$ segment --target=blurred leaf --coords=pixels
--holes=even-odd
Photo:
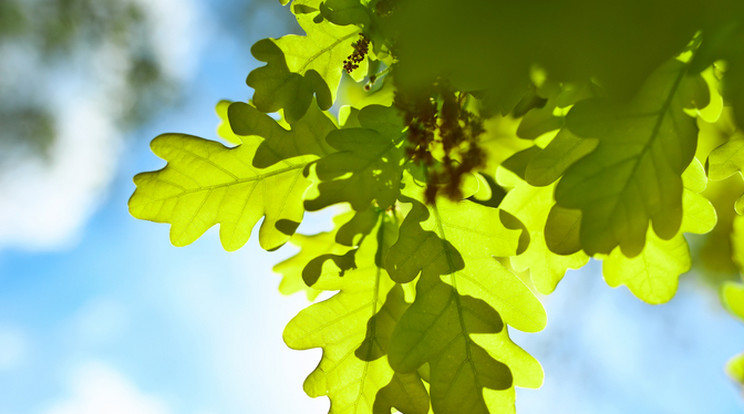
[[[554,186],[542,187],[534,187],[521,180],[516,181],[516,185],[507,195],[500,207],[518,217],[529,231],[530,243],[526,251],[516,256],[511,256],[511,263],[513,268],[518,271],[529,270],[531,279],[540,293],[548,294],[553,291],[568,269],[577,269],[588,263],[589,257],[581,251],[567,255],[554,254],[548,247],[545,240],[545,227],[550,209],[555,204],[552,196]]]
[[[744,354],[740,354],[728,362],[727,367],[727,371],[730,376],[734,379],[740,383],[744,385]]]

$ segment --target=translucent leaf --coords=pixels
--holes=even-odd
[[[303,272],[310,261],[324,254],[344,255],[350,250],[350,245],[342,245],[337,242],[339,230],[352,218],[351,212],[334,217],[334,230],[327,232],[323,232],[313,235],[294,234],[290,239],[290,243],[300,248],[299,253],[275,265],[273,271],[282,275],[282,279],[279,286],[279,292],[288,295],[304,290],[309,300],[314,300],[321,291],[310,287],[303,281]]]
[[[679,276],[691,268],[691,258],[689,248],[683,232],[704,234],[712,230],[717,221],[715,210],[710,202],[698,193],[685,189],[683,196],[683,220],[678,234],[668,240],[663,240],[649,229],[644,249],[639,255],[632,258],[626,257],[619,249],[615,249],[603,262],[603,272],[605,280],[609,286],[627,285],[633,294],[647,303],[656,304],[664,303],[672,299],[677,289]],[[687,182],[691,187],[703,190],[697,182],[700,177],[705,182],[705,176],[699,163],[695,160],[691,168],[697,170],[697,174],[686,174]]]
[[[314,19],[320,13],[296,13],[297,20],[307,36],[288,35],[278,39],[265,39],[258,42],[250,49],[255,58],[268,64],[249,73],[247,84],[255,90],[253,101],[257,108],[265,112],[274,112],[281,108],[285,109],[285,117],[291,122],[301,117],[310,105],[313,94],[316,94],[319,106],[323,109],[329,108],[335,99],[336,93],[343,71],[343,63],[354,51],[352,43],[359,38],[360,29],[355,26],[339,26],[325,20],[316,23]],[[319,10],[320,1],[316,0],[301,1],[297,0],[293,4],[293,9],[311,10]],[[367,63],[365,59],[355,73],[365,75]]]
[[[349,202],[356,211],[366,210],[374,200],[380,208],[387,208],[393,204],[399,192],[404,152],[401,147],[402,137],[402,123],[395,109],[371,104],[358,113],[361,128],[345,128],[330,133],[327,138],[328,143],[338,151],[320,159],[316,166],[316,173],[321,182],[318,186],[319,196],[304,203],[308,210],[317,210],[336,203]]]
[[[500,207],[518,217],[529,231],[530,243],[526,251],[510,259],[513,268],[518,271],[529,270],[531,279],[538,291],[546,295],[553,291],[568,269],[577,269],[588,263],[589,257],[581,251],[567,255],[559,255],[552,252],[546,243],[544,230],[550,209],[554,205],[553,194],[554,186],[540,187],[534,187],[519,179],[516,185],[506,196]]]
[[[228,109],[232,102],[226,100],[222,100],[217,104],[216,109],[217,114],[220,119],[220,123],[217,130],[217,134],[228,142],[232,144],[238,145],[242,143],[242,138],[234,132],[229,122],[228,115]]]
[[[391,289],[383,306],[367,323],[367,335],[361,345],[355,352],[356,356],[365,361],[372,361],[388,353],[390,340],[396,325],[409,306],[404,299],[404,293],[399,284]],[[395,407],[402,412],[409,414],[419,413],[424,414],[428,412],[429,406],[429,396],[418,373],[396,373],[388,385],[378,391],[374,405],[374,413],[390,413],[391,408]]]
[[[722,294],[725,305],[730,310],[733,315],[737,316],[740,320],[744,321],[744,285],[729,282],[725,284],[722,290]]]
[[[491,356],[498,360],[509,361],[509,367],[512,373],[514,386],[529,388],[538,388],[542,385],[544,378],[543,370],[539,362],[520,347],[513,343],[509,337],[507,329],[497,334],[491,335],[475,334],[471,335],[474,341],[488,351]],[[516,396],[515,387],[504,390],[496,390],[488,389],[484,390],[484,398],[488,407],[494,412],[516,414],[515,401]]]
[[[375,398],[379,390],[388,385],[393,377],[393,372],[385,357],[360,359],[355,352],[365,340],[374,341],[377,337],[376,326],[368,327],[368,321],[376,315],[384,305],[386,297],[394,285],[383,269],[379,268],[374,261],[378,251],[378,239],[385,239],[384,234],[377,237],[367,237],[357,251],[357,269],[349,271],[341,278],[336,270],[330,270],[322,274],[316,285],[320,289],[341,291],[329,299],[312,305],[302,311],[289,322],[284,331],[284,341],[293,349],[323,348],[323,356],[317,368],[306,380],[304,386],[306,393],[312,397],[327,395],[331,401],[330,413],[372,413]]]
[[[326,114],[316,108],[309,109],[302,119],[291,124],[291,129],[287,130],[278,124],[274,119],[250,105],[242,102],[235,102],[230,105],[227,112],[230,124],[235,134],[244,136],[253,135],[260,135],[263,139],[257,149],[252,163],[254,167],[265,168],[285,159],[303,155],[313,155],[322,156],[334,151],[325,141],[325,137],[332,131],[336,130],[334,123]]]
[[[413,207],[401,225],[398,239],[386,257],[387,269],[392,279],[399,283],[409,282],[418,276],[421,271],[437,271],[435,269],[463,270],[464,265],[462,258],[455,248],[447,241],[440,239],[434,231],[423,231],[420,223],[429,217],[429,213],[424,206],[412,199],[402,197],[400,201],[413,203]]]
[[[721,180],[727,178],[732,175],[741,172],[744,165],[744,137],[737,135],[724,144],[720,146],[710,153],[707,163],[708,177],[712,180]]]
[[[483,397],[483,388],[506,389],[512,387],[512,376],[508,367],[493,358],[470,338],[470,333],[496,333],[505,328],[498,314],[483,301],[467,296],[460,296],[453,287],[442,282],[436,273],[423,274],[417,285],[416,299],[404,314],[398,323],[392,337],[388,359],[396,372],[409,373],[415,372],[421,365],[428,363],[430,367],[429,377],[431,401],[434,412],[442,414],[455,413],[489,413]]]
[[[744,138],[740,133],[736,133],[730,140],[713,150],[708,157],[707,164],[708,177],[712,180],[723,180],[737,173],[741,174],[744,167]],[[734,206],[738,214],[744,214],[744,194],[735,201]]]
[[[451,243],[463,257],[465,268],[441,279],[455,287],[460,294],[472,296],[483,300],[497,310],[506,323],[520,330],[528,332],[537,332],[544,328],[547,318],[541,303],[524,282],[493,258],[498,257],[510,257],[518,252],[521,231],[508,228],[503,224],[503,213],[497,209],[482,206],[465,200],[458,203],[438,200],[432,217],[424,224],[424,228],[437,229],[442,239]]]
[[[284,130],[268,117],[255,111],[250,113],[262,121],[251,124],[251,128],[239,129],[247,135],[242,138],[243,144],[231,149],[217,142],[180,134],[165,134],[153,139],[151,146],[154,153],[169,162],[162,170],[138,174],[134,179],[137,188],[129,201],[130,213],[137,218],[171,224],[170,239],[175,246],[183,246],[193,242],[212,226],[220,223],[220,238],[225,250],[236,250],[245,244],[258,220],[265,217],[259,232],[259,241],[262,247],[268,250],[276,249],[288,240],[303,217],[303,196],[310,183],[303,175],[303,169],[318,156],[306,155],[283,159],[266,168],[258,168],[252,165],[258,149],[264,141],[261,137],[279,134],[299,148],[307,148],[301,141],[312,138]],[[303,122],[298,122],[295,128],[302,128]],[[316,117],[310,117],[311,122],[317,122]]]
[[[395,373],[389,384],[387,385],[378,392],[373,409],[373,414],[389,414],[394,407],[404,414],[424,414],[429,412],[429,395],[420,377],[417,373],[411,373],[407,374],[399,373]]]
[[[617,104],[598,99],[582,101],[573,107],[566,118],[567,128],[581,138],[599,138],[599,144],[594,151],[570,166],[556,188],[555,197],[558,204],[564,208],[581,210],[580,242],[587,254],[610,253],[618,244],[626,256],[636,256],[642,251],[650,221],[656,234],[663,239],[670,239],[678,232],[682,217],[682,184],[681,175],[694,156],[697,130],[695,123],[683,110],[686,105],[678,93],[681,84],[688,81],[684,65],[677,61],[670,61],[650,77],[638,95],[629,104]]]
[[[538,330],[545,326],[545,315],[541,304],[521,280],[502,266],[494,257],[512,255],[518,250],[521,231],[504,227],[500,210],[465,201],[457,203],[438,200],[436,206],[426,206],[412,198],[402,197],[402,202],[411,204],[411,208],[401,226],[398,241],[390,249],[385,262],[391,273],[404,275],[401,280],[409,280],[419,274],[416,297],[395,328],[388,358],[396,372],[413,372],[424,364],[429,364],[432,406],[435,412],[487,412],[490,408],[498,412],[513,409],[513,398],[492,399],[490,406],[483,396],[484,388],[508,390],[513,386],[509,365],[523,363],[524,352],[499,354],[499,350],[514,346],[505,335],[484,349],[475,343],[469,334],[502,332],[502,320],[524,330]],[[420,189],[407,179],[406,193],[421,198]]]
[[[524,177],[527,182],[534,186],[544,186],[549,185],[558,180],[571,165],[593,151],[597,145],[597,140],[591,139],[583,139],[576,136],[567,129],[562,129],[551,141],[546,147],[532,158],[526,167]]]
[[[472,296],[485,301],[500,313],[505,322],[518,329],[530,332],[538,331],[544,328],[546,320],[545,311],[539,301],[522,280],[500,264],[495,258],[514,256],[519,250],[522,230],[517,230],[504,224],[507,213],[466,200],[455,202],[437,198],[436,205],[423,210],[423,205],[419,200],[424,200],[420,190],[407,175],[405,193],[409,197],[401,199],[414,203],[411,211],[402,224],[399,239],[388,257],[387,266],[392,275],[400,268],[405,268],[410,278],[423,269],[439,267],[444,268],[443,257],[448,258],[448,270],[442,280],[456,287],[460,294]],[[433,232],[442,247],[436,248],[432,242]],[[410,223],[421,220],[420,228]],[[453,257],[451,247],[455,248],[457,255]],[[414,236],[418,236],[418,245]],[[403,253],[397,253],[399,247]]]
[[[284,108],[284,115],[288,121],[292,122],[302,117],[312,102],[313,95],[315,95],[321,109],[328,109],[332,104],[332,96],[328,86],[317,72],[313,70],[308,70],[302,74],[291,72],[287,66],[283,52],[272,39],[263,39],[254,44],[251,49],[251,53],[257,60],[268,63],[267,65],[253,70],[247,78],[246,83],[255,90],[252,101],[257,108],[264,112],[275,112]]]

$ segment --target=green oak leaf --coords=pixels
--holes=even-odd
[[[455,288],[442,282],[436,272],[423,274],[417,284],[416,299],[403,315],[397,324],[391,340],[388,358],[394,370],[401,373],[413,373],[426,363],[431,367],[429,377],[431,401],[434,412],[442,414],[455,413],[489,413],[483,397],[483,388],[506,389],[512,387],[512,376],[509,367],[493,358],[470,338],[470,333],[497,333],[505,328],[497,312],[481,300],[458,294]],[[449,271],[445,266],[437,271]]]
[[[512,377],[508,366],[519,361],[493,359],[492,349],[503,349],[511,343],[506,335],[505,342],[497,342],[485,349],[475,343],[469,334],[502,332],[505,321],[523,330],[541,330],[545,323],[545,314],[538,300],[520,279],[503,267],[494,257],[512,255],[518,250],[520,231],[504,227],[499,210],[465,200],[457,203],[440,200],[428,207],[414,198],[402,196],[401,201],[412,206],[400,228],[398,241],[391,247],[385,261],[391,277],[410,280],[419,274],[416,298],[401,318],[394,331],[389,353],[390,365],[399,373],[413,372],[428,362],[431,401],[434,412],[487,412],[490,408],[500,412],[513,409]],[[483,398],[484,388],[506,390],[506,398],[491,398],[491,405]],[[404,194],[422,198],[421,191],[407,174]]]
[[[341,291],[329,299],[312,305],[302,311],[289,322],[284,331],[284,339],[288,346],[298,350],[323,347],[323,356],[316,370],[306,379],[304,387],[307,394],[312,397],[327,395],[331,402],[330,413],[372,413],[375,397],[379,390],[387,386],[393,377],[393,372],[385,358],[380,357],[370,361],[358,358],[355,352],[366,339],[374,342],[377,333],[368,327],[368,321],[376,315],[384,305],[386,296],[395,285],[383,269],[376,265],[376,258],[381,245],[388,244],[385,232],[389,231],[390,223],[385,223],[378,228],[377,237],[366,237],[357,251],[357,268],[347,272],[344,277],[338,277],[338,271],[330,268],[323,272],[315,287],[319,289]]]
[[[323,17],[336,24],[341,25],[346,25],[353,24],[362,27],[369,25],[371,18],[371,11],[358,0],[325,0],[320,5],[320,10]]]
[[[301,221],[304,211],[302,202],[305,191],[312,184],[303,174],[303,169],[318,156],[309,154],[295,157],[290,152],[287,157],[267,168],[256,168],[252,163],[258,149],[264,141],[261,136],[274,136],[280,127],[264,121],[240,131],[250,135],[241,137],[243,144],[229,149],[218,142],[181,134],[164,134],[154,139],[151,144],[152,152],[169,162],[163,169],[139,174],[133,179],[137,187],[129,202],[130,213],[137,218],[171,224],[170,239],[175,246],[189,245],[215,224],[220,224],[220,237],[223,247],[229,251],[236,250],[245,244],[258,220],[265,218],[259,230],[259,242],[264,249],[273,250],[285,243]],[[303,135],[285,131],[285,139],[299,141],[308,139]]]
[[[568,107],[583,99],[591,98],[592,93],[588,83],[558,83],[542,79],[542,83],[535,89],[535,95],[540,99],[537,105],[524,114],[516,132],[519,137],[529,139],[536,139],[551,131],[560,129],[564,126],[565,120],[564,116]],[[539,78],[545,76],[545,72],[539,72]]]
[[[228,108],[234,102],[223,100],[216,105],[216,110],[217,114],[220,119],[220,124],[218,125],[217,132],[218,136],[222,138],[231,144],[239,145],[243,142],[241,137],[234,132],[230,124],[228,114]]]
[[[273,39],[263,39],[251,46],[251,52],[256,59],[268,64],[253,70],[248,76],[246,80],[247,85],[254,88],[253,102],[256,107],[264,112],[275,112],[284,108],[284,115],[288,122],[293,122],[302,117],[311,104],[313,95],[317,96],[318,105],[323,109],[328,109],[332,104],[332,96],[327,84],[315,70],[308,70],[303,74],[291,72],[287,66],[283,52]]]
[[[679,232],[669,240],[662,239],[649,228],[643,252],[632,258],[627,258],[618,247],[604,260],[603,267],[604,279],[611,288],[626,285],[635,296],[650,304],[664,303],[672,299],[677,289],[679,276],[689,270],[692,262],[689,247],[683,232],[701,234],[709,232],[715,227],[717,220],[715,209],[707,199],[696,192],[704,190],[706,178],[702,166],[696,159],[684,176],[686,186],[692,189],[685,188],[683,195],[683,217]],[[699,185],[700,180],[703,184]]]
[[[348,246],[355,246],[360,242],[360,238],[370,233],[377,223],[379,218],[380,210],[375,208],[370,208],[366,210],[356,212],[351,219],[339,228],[335,238],[336,242]]]
[[[693,81],[683,63],[672,60],[652,74],[636,97],[628,103],[616,103],[598,98],[586,100],[576,104],[566,116],[566,127],[580,138],[597,138],[599,142],[596,149],[569,167],[556,187],[555,196],[558,205],[564,208],[581,210],[580,242],[587,254],[610,253],[618,244],[626,256],[636,256],[642,251],[650,221],[656,234],[663,239],[670,239],[678,232],[682,217],[682,174],[694,156],[697,132],[696,122],[683,111],[689,105],[678,91],[684,83]]]
[[[290,123],[302,117],[311,103],[312,95],[316,95],[319,106],[323,109],[328,109],[334,101],[343,70],[343,63],[354,51],[352,43],[359,39],[360,28],[353,26],[340,26],[325,20],[315,23],[314,18],[319,12],[312,14],[311,10],[319,10],[321,0],[295,0],[292,6],[295,15],[306,36],[286,35],[279,39],[264,39],[256,43],[251,50],[255,58],[268,64],[249,73],[246,83],[255,90],[253,101],[257,108],[265,112],[273,112],[284,108],[286,118]],[[366,59],[351,75],[360,80],[366,73]]]
[[[366,210],[374,200],[379,208],[387,208],[393,204],[399,192],[400,182],[404,160],[402,124],[396,109],[377,105],[369,105],[359,112],[360,128],[346,128],[331,132],[326,138],[329,144],[338,151],[319,159],[314,170],[321,182],[318,186],[319,197],[305,201],[305,208],[311,211],[320,209],[336,203],[349,202],[352,208],[357,211]]]
[[[587,255],[580,251],[567,255],[554,254],[549,248],[546,242],[544,229],[546,225],[550,209],[555,203],[553,196],[554,185],[543,187],[534,187],[513,175],[509,175],[501,169],[498,178],[500,184],[513,188],[507,194],[500,206],[504,210],[509,212],[518,218],[529,231],[530,243],[526,250],[520,254],[510,258],[511,265],[517,271],[529,270],[531,279],[538,291],[546,295],[553,291],[568,269],[578,269],[587,263],[589,259]]]
[[[233,102],[229,107],[227,111],[229,121],[234,133],[241,136],[258,135],[263,139],[256,150],[252,165],[258,168],[265,168],[285,159],[302,155],[313,155],[322,156],[330,153],[334,150],[325,141],[325,137],[332,131],[336,130],[336,126],[327,114],[314,107],[308,110],[303,118],[291,124],[291,130],[285,129],[272,118],[249,104],[241,102]]]
[[[389,253],[386,265],[392,276],[399,269],[405,269],[408,275],[441,263],[440,256],[449,257],[448,271],[442,280],[456,287],[459,293],[481,299],[497,310],[506,323],[522,331],[535,332],[543,329],[546,322],[546,313],[540,302],[522,280],[498,262],[495,258],[514,256],[519,251],[521,231],[506,226],[504,222],[508,213],[467,200],[456,202],[440,199],[426,211],[419,213],[423,198],[420,190],[407,175],[404,202],[413,202],[411,220],[421,220],[420,229],[412,225],[401,226],[399,240]],[[434,249],[429,231],[435,233],[442,247]],[[420,236],[418,249],[414,238],[403,230],[412,230]],[[394,253],[399,249],[408,252],[410,257],[400,264],[404,256]],[[454,248],[458,255],[452,257],[450,245]],[[425,265],[416,271],[414,264]],[[396,264],[395,255],[400,258]]]
[[[709,156],[706,165],[709,179],[717,181],[725,179],[737,173],[741,175],[744,167],[744,135],[737,131],[729,140],[712,151]],[[734,206],[738,214],[744,214],[744,194],[736,200]]]
[[[397,323],[404,312],[408,309],[409,305],[404,298],[404,292],[400,285],[396,285],[389,292],[385,303],[375,316],[369,319],[367,326],[367,336],[355,353],[358,358],[365,361],[373,361],[388,353],[390,339]],[[427,413],[429,408],[429,395],[418,373],[396,373],[388,384],[378,391],[373,408],[374,413],[389,413],[393,406],[405,413]]]
[[[544,374],[542,367],[538,361],[524,350],[515,344],[510,338],[506,329],[497,334],[472,334],[471,338],[479,345],[486,349],[493,358],[502,361],[509,361],[509,367],[512,374],[514,385],[520,387],[537,389],[543,384]],[[516,390],[514,386],[506,390],[485,389],[483,393],[487,406],[494,412],[506,414],[516,414]]]
[[[389,414],[393,408],[397,408],[400,412],[408,414],[424,414],[429,412],[429,395],[420,377],[417,373],[395,373],[389,384],[378,391],[373,408],[373,414]]]
[[[343,228],[356,218],[350,211],[334,217],[334,230],[311,235],[295,234],[290,238],[290,243],[300,248],[299,253],[275,265],[273,271],[283,276],[279,286],[279,292],[288,295],[304,290],[309,300],[314,300],[321,291],[308,286],[303,279],[303,273],[310,262],[314,259],[325,254],[343,255],[349,252],[351,244],[345,245],[338,243],[338,235]],[[374,214],[373,227],[379,215]]]
[[[417,277],[421,271],[426,272],[430,269],[439,269],[446,268],[450,271],[462,270],[465,266],[462,258],[452,244],[445,240],[441,240],[434,231],[424,231],[421,227],[420,222],[424,221],[430,216],[426,207],[412,199],[401,197],[401,202],[413,203],[413,206],[400,226],[399,237],[397,241],[386,257],[387,269],[392,279],[399,283],[408,283]]]
[[[569,130],[565,128],[560,130],[547,146],[534,156],[530,160],[525,169],[524,178],[530,185],[537,186],[546,186],[551,184],[558,180],[570,166],[588,154],[595,150],[598,141],[594,139],[583,139],[576,136]]]

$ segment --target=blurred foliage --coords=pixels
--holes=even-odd
[[[179,103],[179,95],[183,89],[182,80],[165,71],[156,51],[157,24],[146,2],[134,0],[1,0],[0,5],[0,123],[3,127],[0,131],[0,164],[20,154],[45,157],[59,132],[59,121],[54,102],[49,98],[50,90],[65,82],[70,71],[79,73],[97,66],[109,72],[123,71],[123,81],[126,86],[125,96],[110,97],[111,106],[124,105],[116,114],[116,126],[125,130],[133,128],[154,117],[162,108]],[[257,25],[267,26],[260,20],[271,16],[277,35],[289,32],[300,32],[294,19],[278,11],[272,1],[228,1],[210,4],[221,33],[243,44],[248,41]],[[93,53],[99,47],[112,46],[124,52],[126,62],[99,61]]]
[[[6,154],[14,154],[19,150],[28,154],[44,154],[54,141],[58,124],[53,105],[48,98],[49,88],[65,80],[58,77],[66,67],[80,65],[75,59],[89,59],[88,52],[103,44],[111,44],[126,51],[130,58],[124,76],[133,100],[117,120],[123,128],[134,126],[150,117],[175,89],[174,80],[166,76],[156,58],[151,38],[152,30],[145,18],[142,3],[131,1],[107,0],[3,0],[0,5],[0,68],[4,81],[0,81],[0,120],[4,128],[0,131],[0,142]],[[89,66],[106,62],[82,62]],[[34,82],[29,82],[29,72]],[[11,83],[7,79],[20,81]]]

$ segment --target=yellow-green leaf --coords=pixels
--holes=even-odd
[[[744,352],[735,357],[729,361],[726,368],[729,375],[744,386]]]
[[[635,296],[648,303],[655,304],[665,303],[673,297],[677,289],[679,276],[691,268],[691,258],[689,248],[683,233],[706,233],[713,229],[717,221],[715,210],[711,203],[701,195],[685,188],[683,196],[683,219],[679,232],[669,240],[663,240],[649,229],[644,250],[637,256],[628,259],[619,249],[615,249],[603,262],[603,272],[605,280],[613,288],[625,284]],[[695,160],[685,177],[686,184],[698,190],[704,189],[705,176],[699,163]],[[698,182],[703,179],[702,189]]]
[[[331,269],[323,272],[315,287],[321,290],[341,290],[330,299],[314,304],[302,311],[289,322],[284,331],[284,341],[293,349],[323,348],[323,356],[316,370],[306,379],[304,387],[307,394],[313,397],[327,395],[331,401],[330,413],[371,413],[378,391],[388,385],[393,377],[393,371],[384,357],[360,359],[355,352],[367,338],[373,342],[377,335],[374,327],[368,329],[368,321],[376,315],[384,305],[386,296],[395,284],[390,280],[385,271],[377,266],[375,258],[378,254],[378,239],[385,240],[385,234],[377,237],[366,237],[357,253],[357,269],[349,271],[342,277],[338,277],[338,271]],[[385,231],[384,224],[378,231]]]
[[[217,142],[182,134],[165,134],[153,139],[151,146],[154,153],[168,162],[164,169],[139,174],[133,179],[137,187],[129,202],[130,213],[137,218],[171,224],[170,239],[175,246],[183,246],[191,243],[216,224],[220,224],[220,238],[225,249],[232,251],[244,245],[257,221],[265,217],[259,232],[259,242],[264,249],[273,250],[285,243],[301,221],[303,214],[303,196],[311,182],[303,176],[303,169],[318,156],[312,154],[297,156],[299,151],[274,152],[274,164],[266,168],[259,168],[253,165],[258,148],[265,142],[260,136],[272,137],[278,134],[291,143],[287,148],[320,148],[301,144],[305,140],[314,140],[311,136],[284,130],[273,121],[267,122],[267,116],[256,111],[250,113],[261,121],[239,131],[244,134],[241,145],[229,148]],[[294,125],[301,130],[305,120]],[[317,124],[317,117],[311,116],[309,120]],[[334,125],[326,118],[327,125]]]
[[[577,269],[588,263],[589,257],[581,251],[567,255],[554,254],[548,247],[545,240],[545,228],[548,218],[548,213],[554,204],[553,195],[554,185],[543,187],[534,187],[519,179],[513,180],[514,188],[508,192],[500,207],[518,217],[529,231],[530,243],[526,250],[517,256],[512,256],[510,260],[513,268],[518,271],[529,270],[531,278],[537,290],[546,295],[553,291],[568,269]]]

